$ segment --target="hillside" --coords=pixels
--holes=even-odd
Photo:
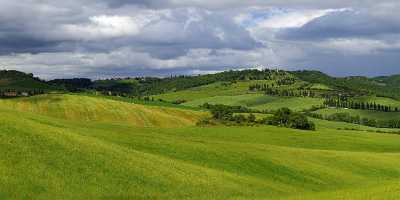
[[[170,129],[156,127],[142,128],[130,123],[114,124],[75,120],[65,120],[65,117],[51,117],[49,113],[44,111],[40,114],[21,108],[17,111],[3,108],[11,103],[2,104],[2,115],[0,115],[0,149],[6,156],[0,156],[0,198],[11,199],[135,199],[263,199],[267,197],[271,199],[319,199],[338,199],[344,195],[348,199],[361,198],[367,194],[380,193],[373,199],[384,199],[399,197],[397,193],[386,193],[398,189],[396,182],[400,179],[400,136],[396,135],[325,129],[313,132],[266,126],[260,127],[217,127],[201,128],[192,126]],[[41,103],[36,100],[39,105],[47,105],[51,111],[52,104],[75,107],[71,100],[58,100]],[[6,100],[30,108],[35,107],[31,102],[22,104],[20,100]],[[79,97],[80,101],[98,101],[90,98]],[[58,98],[75,98],[75,96],[63,96]],[[104,101],[103,106],[111,103]],[[352,194],[348,191],[359,191]]]
[[[187,110],[161,107],[152,107],[128,103],[106,99],[77,95],[43,95],[34,97],[5,100],[0,101],[0,110],[16,111],[33,113],[65,120],[82,121],[120,123],[126,123],[134,126],[143,127],[159,126],[160,127],[176,127],[188,125],[193,125],[202,117],[206,115],[205,113]]]
[[[269,96],[261,94],[245,94],[247,95],[225,96],[219,96],[204,98],[200,98],[196,100],[190,101],[186,103],[183,103],[183,105],[197,107],[203,105],[204,103],[215,104],[221,104],[235,106],[242,106],[258,110],[275,110],[284,107],[288,107],[296,111],[300,111],[310,109],[314,106],[320,106],[323,104],[323,100],[319,98],[312,98],[290,97],[281,97]]]
[[[341,113],[373,119],[400,122],[399,111],[395,110],[400,104],[395,98],[379,96],[367,87],[363,91],[338,85],[337,79],[317,73],[314,82],[282,71],[265,71],[260,74],[251,71],[226,73],[206,76],[184,77],[123,79],[92,81],[87,79],[59,80],[42,83],[53,87],[62,88],[75,93],[47,94],[9,99],[0,99],[0,151],[5,155],[0,157],[0,199],[189,199],[193,200],[218,199],[238,200],[269,199],[276,200],[289,199],[372,199],[383,200],[400,198],[398,193],[400,176],[400,128],[382,128],[365,123],[348,123],[312,118],[312,114],[331,115]],[[214,123],[197,125],[199,121],[210,118],[213,114],[211,106],[209,112],[200,106],[204,104],[223,104],[224,110],[234,105],[254,110],[250,111],[230,113],[238,119],[249,119],[253,111],[258,111],[253,117],[262,123]],[[315,128],[307,131],[268,125],[263,119],[276,116],[275,111],[286,106],[295,111],[293,115],[315,123]],[[347,79],[376,84],[380,81],[356,77]],[[181,87],[175,87],[182,79],[186,81]],[[333,105],[324,105],[328,99],[333,101]],[[385,111],[384,106],[391,106],[390,110]],[[356,108],[348,109],[349,104]]]
[[[382,96],[390,97],[398,99],[400,98],[400,81],[398,81],[398,75],[396,75],[385,77],[381,77],[371,78],[358,76],[346,77],[332,77],[328,75],[318,71],[295,71],[291,74],[304,81],[312,83],[323,84],[340,91],[352,94],[357,94],[370,95],[372,94]]]
[[[31,74],[27,74],[22,72],[11,70],[3,70],[1,71],[0,72],[0,90],[5,90],[26,91],[30,91],[39,90],[46,91],[57,90],[58,88],[50,85],[45,82],[35,77]]]

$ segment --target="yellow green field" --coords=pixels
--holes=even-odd
[[[62,95],[45,95],[26,98],[7,100],[0,100],[0,108],[16,111],[21,111],[38,114],[45,115],[52,117],[74,121],[92,121],[118,123],[126,123],[140,127],[173,127],[193,125],[201,118],[208,114],[201,112],[197,112],[172,108],[144,106],[143,105],[128,103],[106,99],[83,96],[60,94]]]
[[[47,95],[38,97],[7,100],[0,100],[0,184],[0,199],[230,199],[234,200],[275,199],[399,199],[400,161],[400,136],[395,134],[386,134],[361,131],[336,130],[327,122],[317,121],[317,131],[304,131],[268,126],[244,127],[195,127],[195,121],[205,112],[132,104],[100,98],[71,95]],[[344,124],[338,123],[338,128]]]

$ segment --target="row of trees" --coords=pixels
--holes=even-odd
[[[281,79],[278,79],[276,82],[278,86],[289,85],[293,85],[296,81],[296,79],[292,77],[285,77]]]
[[[267,84],[254,84],[249,86],[249,90],[252,91],[261,91],[265,93],[267,95],[276,96],[295,97],[316,97],[317,95],[318,94],[311,90],[305,90],[307,89],[301,90],[295,90],[279,89],[275,88],[273,83],[271,86]]]
[[[380,120],[365,118],[366,117],[363,118],[357,115],[358,116],[353,116],[348,113],[336,113],[329,115],[324,115],[313,113],[308,113],[307,115],[314,118],[322,119],[332,121],[344,122],[349,123],[364,125],[366,126],[380,128],[400,128],[400,119],[398,120]]]
[[[324,100],[324,105],[331,107],[342,108],[357,109],[366,110],[371,110],[387,112],[399,112],[399,108],[397,107],[393,107],[385,105],[378,104],[375,102],[371,103],[367,102],[362,102],[352,101],[347,99],[333,98],[329,98]]]

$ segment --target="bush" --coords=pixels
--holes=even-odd
[[[312,121],[311,123],[306,116],[302,114],[298,113],[294,113],[290,116],[288,126],[291,128],[306,130],[315,130],[315,125]]]
[[[291,111],[289,108],[282,108],[278,110],[277,110],[272,118],[269,122],[270,124],[274,125],[281,126],[298,129],[307,130],[315,130],[315,125],[313,122],[309,121],[306,115],[299,113]]]
[[[187,102],[187,101],[183,99],[179,99],[172,102],[172,103],[177,105],[182,104]]]
[[[251,113],[248,117],[248,121],[251,123],[257,122],[256,121],[256,116],[255,115]]]

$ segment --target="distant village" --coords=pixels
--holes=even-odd
[[[35,95],[44,94],[44,91],[39,90],[33,91],[26,91],[8,90],[0,90],[0,98],[10,98],[23,97],[27,97]]]

